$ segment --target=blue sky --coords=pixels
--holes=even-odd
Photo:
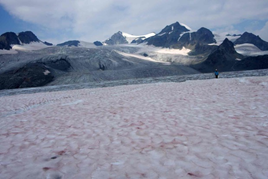
[[[119,30],[128,33],[136,35],[140,35],[154,32],[158,32],[166,26],[177,21],[190,26],[193,30],[197,30],[201,27],[207,27],[215,33],[242,33],[246,31],[254,33],[268,42],[268,0],[239,0],[235,1],[231,0],[179,0],[137,0],[133,1],[123,0],[104,0],[100,1],[94,0],[34,0],[0,0],[0,24],[1,22],[0,34],[8,31],[12,31],[16,33],[29,30],[33,31],[41,40],[55,43],[59,43],[68,40],[72,40],[76,39],[91,42],[98,40],[103,41]]]

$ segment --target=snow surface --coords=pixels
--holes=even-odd
[[[140,49],[141,48],[138,52],[139,53],[147,52],[151,52],[163,54],[168,54],[179,55],[188,56],[188,54],[191,50],[184,47],[181,49],[164,48],[152,46],[153,45],[139,45]]]
[[[216,79],[197,81],[189,81],[182,83],[161,83],[78,90],[4,96],[0,98],[0,178],[54,178],[71,178],[167,178],[203,178],[207,179],[224,178],[258,178],[263,179],[268,177],[268,77],[232,78],[230,79]]]
[[[31,42],[30,44],[14,45],[12,45],[12,49],[14,50],[23,51],[27,51],[38,50],[50,47],[51,46],[48,46],[44,44],[41,42]]]
[[[183,23],[179,23],[187,29],[191,31],[193,30],[187,25]]]
[[[151,33],[144,35],[134,35],[123,32],[122,35],[125,37],[129,44],[134,40],[140,38],[144,38],[145,39],[151,37],[155,35],[155,33]]]
[[[0,48],[0,54],[17,54],[18,52],[17,51],[12,49],[10,50],[1,50]]]
[[[122,52],[116,50],[114,51],[121,55],[127,57],[132,57],[144,60],[149,61],[157,62],[157,61],[149,57],[146,57],[138,54],[134,54]]]
[[[79,41],[79,46],[78,44],[79,47],[90,48],[96,48],[96,44],[95,46],[94,43],[87,42],[83,41]]]
[[[252,56],[267,55],[268,53],[268,51],[263,51],[259,49],[259,48],[252,44],[246,43],[242,44],[240,44],[235,46],[235,50],[239,53],[246,56]]]
[[[211,45],[218,45],[218,46],[223,43],[223,42],[226,38],[233,42],[241,36],[227,36],[227,34],[226,33],[222,33],[220,34],[213,34],[214,36],[215,41],[216,39],[216,43],[208,44]]]

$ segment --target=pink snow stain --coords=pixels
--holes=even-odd
[[[0,98],[0,178],[62,178],[66,179],[81,178],[98,178],[102,179],[115,178],[204,178],[208,179],[221,178],[268,178],[268,85],[262,85],[268,83],[267,77],[252,77],[247,78],[189,81],[181,83],[158,83],[154,84],[122,86],[96,89],[91,89],[6,96]]]

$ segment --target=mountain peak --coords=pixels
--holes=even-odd
[[[32,42],[40,42],[40,41],[33,32],[29,31],[24,31],[26,32],[20,32],[18,35],[19,40],[23,43],[28,44]]]
[[[128,44],[128,42],[125,37],[124,37],[122,32],[120,31],[118,31],[118,32],[112,35],[111,38],[110,38],[104,42],[107,44],[110,45],[125,44]]]
[[[234,44],[227,38],[225,38],[225,39],[221,45],[219,46],[219,50],[222,51],[227,52],[233,54],[237,53],[236,52],[235,47],[234,49]]]
[[[163,29],[161,31],[159,34],[168,33],[172,33],[174,31],[181,33],[186,32],[191,30],[189,29],[187,29],[183,24],[182,26],[179,22],[175,22],[175,23],[168,25]]]
[[[242,34],[240,38],[237,39],[234,43],[235,45],[239,44],[248,43],[254,44],[256,46],[261,50],[268,50],[268,42],[267,42],[263,40],[258,36],[253,34],[253,33],[246,32]]]

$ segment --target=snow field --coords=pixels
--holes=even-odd
[[[143,85],[134,85],[103,88],[29,94],[0,97],[0,178],[103,178],[204,178],[208,179],[221,178],[268,178],[268,114],[267,110],[268,102],[268,77],[250,77],[251,78],[216,79],[197,81],[189,81],[182,83],[159,83]]]

